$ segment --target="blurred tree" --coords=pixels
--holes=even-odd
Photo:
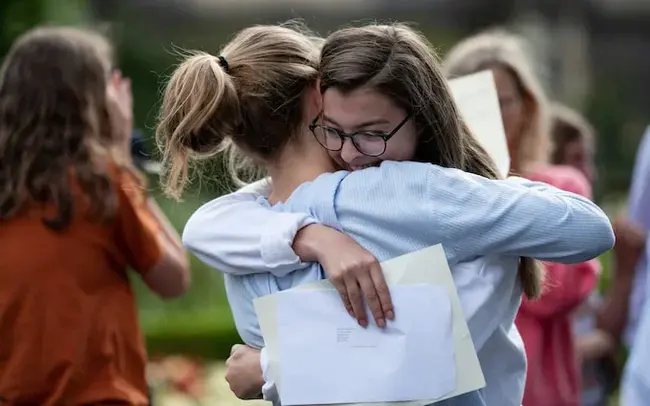
[[[13,41],[19,36],[28,30],[36,26],[43,24],[79,24],[84,22],[87,17],[84,0],[2,0],[0,3],[0,58],[2,58],[8,51]]]
[[[598,131],[597,147],[598,177],[597,187],[595,193],[597,200],[615,195],[627,194],[630,177],[639,140],[647,123],[644,119],[645,113],[632,108],[631,103],[619,102],[629,99],[634,91],[633,87],[638,85],[633,82],[623,82],[612,80],[613,74],[597,76],[590,96],[586,103],[585,114]]]
[[[43,0],[4,0],[0,2],[0,56],[5,55],[9,49],[14,39],[21,34],[32,27],[42,22],[45,18],[45,9]]]

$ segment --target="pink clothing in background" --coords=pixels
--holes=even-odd
[[[584,302],[596,286],[600,267],[599,261],[595,260],[572,265],[552,263],[545,263],[546,273],[545,287],[541,298],[535,301],[523,300],[516,320],[516,324],[522,337],[527,355],[528,366],[523,406],[580,406],[581,383],[580,378],[580,369],[575,356],[573,329],[573,311]],[[545,166],[539,168],[529,176],[530,180],[545,182],[558,188],[591,198],[591,188],[585,177],[577,170],[564,166]]]

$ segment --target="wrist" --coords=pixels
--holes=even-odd
[[[294,239],[292,247],[297,256],[304,262],[319,262],[322,253],[321,248],[323,245],[323,239],[318,237],[324,232],[328,232],[328,227],[320,224],[310,224],[300,229]]]

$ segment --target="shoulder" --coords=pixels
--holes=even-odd
[[[217,218],[223,218],[222,216],[240,213],[250,206],[263,208],[268,207],[268,203],[266,199],[257,193],[253,192],[246,192],[238,191],[211,200],[205,203],[192,213],[186,223],[183,234],[192,232],[198,229],[202,229]]]
[[[530,180],[543,182],[562,190],[578,194],[586,197],[591,198],[592,194],[592,188],[587,179],[580,171],[572,167],[564,165],[545,165],[534,168],[528,176]]]
[[[361,202],[365,204],[376,202],[384,206],[398,204],[416,204],[416,199],[426,196],[428,193],[433,165],[429,164],[413,162],[402,162],[384,161],[378,166],[355,171],[347,174],[341,181],[336,196],[337,205],[343,202]]]
[[[434,165],[428,163],[384,161],[378,167],[372,167],[348,173],[342,180],[341,187],[348,189],[353,188],[362,190],[366,193],[371,193],[380,188],[384,189],[389,186],[392,190],[406,191],[404,190],[415,189],[419,190],[426,187],[427,181],[431,176]]]
[[[284,210],[307,212],[313,217],[326,224],[337,224],[338,211],[355,210],[373,211],[386,206],[395,205],[397,200],[403,204],[413,204],[413,199],[407,199],[424,196],[427,189],[428,170],[432,165],[428,164],[409,162],[392,162],[386,161],[377,167],[373,167],[355,171],[340,171],[333,173],[322,174],[310,182],[306,182],[297,188],[285,204]]]
[[[293,201],[305,199],[321,199],[325,196],[336,194],[345,191],[355,190],[366,194],[371,193],[373,189],[383,188],[387,186],[405,188],[411,187],[414,185],[425,186],[434,168],[440,168],[428,163],[383,161],[379,166],[367,168],[355,171],[340,171],[333,173],[322,174],[310,182],[305,182],[294,191],[289,200]]]

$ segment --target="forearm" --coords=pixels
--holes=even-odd
[[[321,248],[322,242],[319,244],[319,229],[327,228],[327,226],[316,224],[311,224],[300,229],[293,240],[292,248],[296,255],[299,257],[302,262],[318,262],[322,252]]]
[[[606,332],[617,342],[619,342],[628,322],[629,300],[632,292],[634,272],[620,272],[614,276],[611,287],[606,294],[605,300],[603,304],[599,309],[597,313],[597,327]]]
[[[634,305],[635,290],[640,286],[635,287],[635,283],[638,282],[636,273],[639,262],[643,255],[646,244],[646,236],[644,231],[624,218],[619,218],[615,222],[617,241],[613,251],[614,263],[614,271],[611,285],[606,295],[603,306],[599,309],[597,320],[600,328],[606,331],[616,340],[620,340],[629,320],[629,314]]]
[[[157,203],[154,198],[149,197],[147,203],[149,208],[159,223],[162,231],[161,236],[163,238],[172,246],[179,252],[185,253],[185,250],[182,244],[180,235],[173,225],[170,222],[167,217],[162,211]]]
[[[455,180],[451,177],[447,181],[441,176],[433,176],[430,182],[430,198],[435,201],[441,199],[448,200],[447,204],[438,206],[435,210],[436,217],[447,219],[443,233],[443,244],[452,262],[472,259],[478,256],[492,254],[530,257],[543,260],[566,263],[578,263],[594,258],[612,247],[614,240],[611,224],[602,210],[587,198],[540,182],[534,182],[518,178],[512,178],[505,181],[498,181],[467,175]]]
[[[183,234],[183,245],[206,264],[225,273],[242,275],[269,272],[277,276],[283,276],[302,266],[300,259],[293,250],[292,244],[297,233],[304,227],[316,221],[304,213],[295,213],[277,212],[261,205],[256,201],[259,196],[248,193],[238,193],[224,196],[207,203],[191,216],[186,225]]]
[[[583,336],[577,338],[576,343],[576,351],[580,360],[592,360],[600,358],[611,353],[615,348],[615,341],[609,333],[599,329],[597,329]]]

